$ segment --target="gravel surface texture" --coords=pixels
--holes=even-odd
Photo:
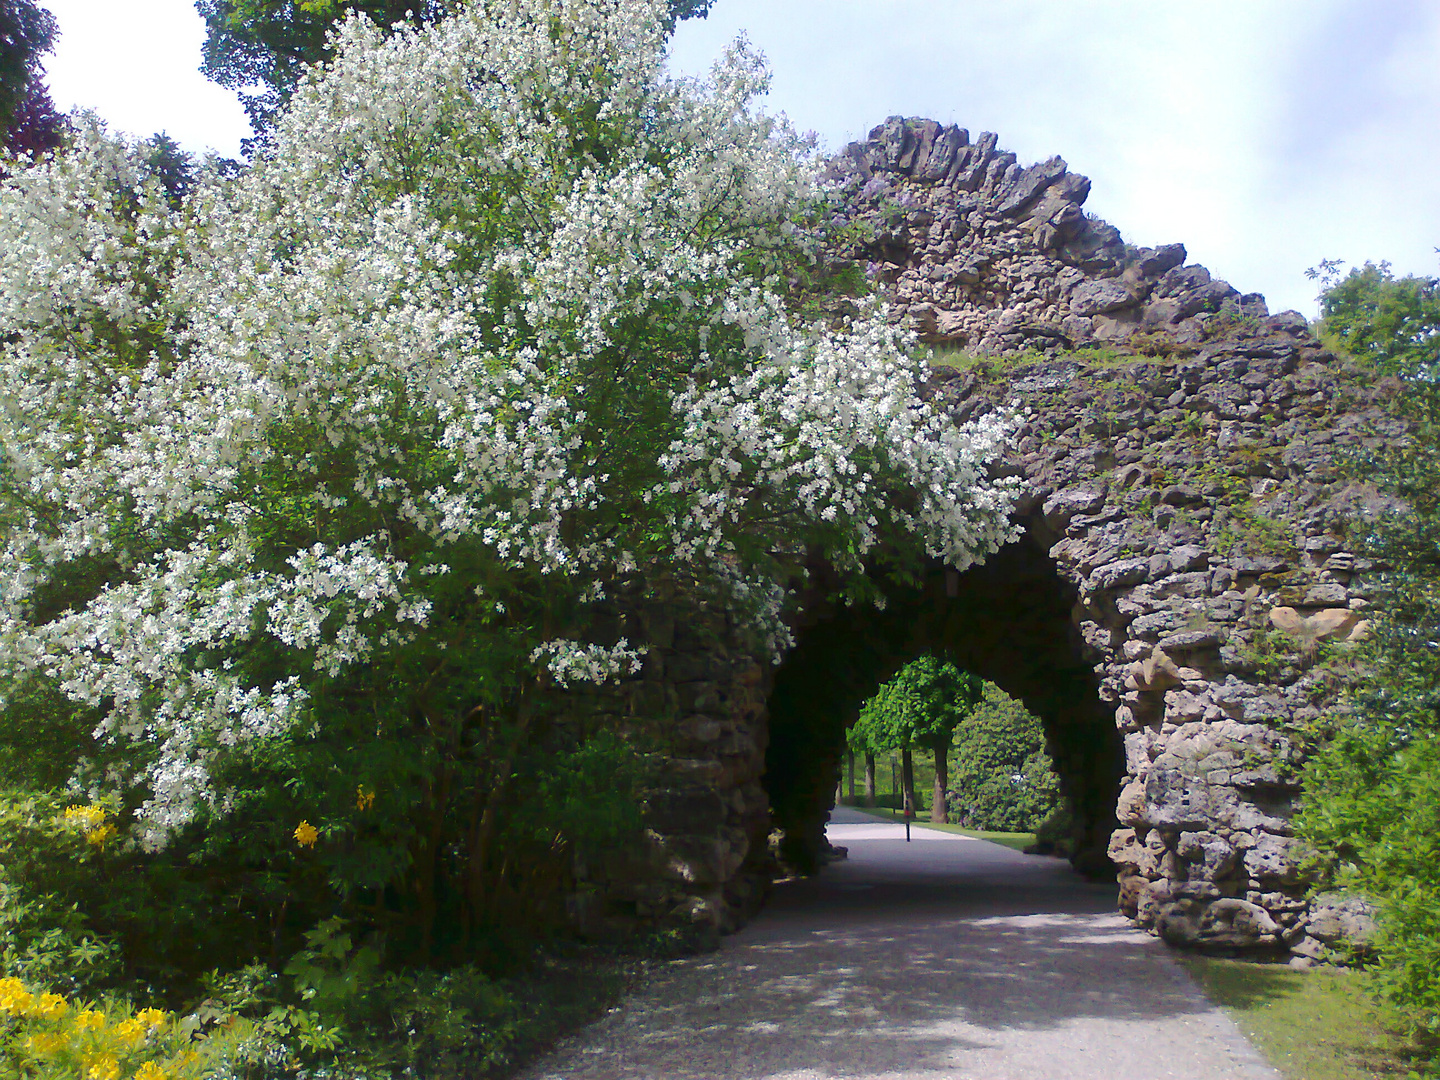
[[[812,878],[779,885],[762,915],[713,954],[666,964],[621,1006],[521,1074],[527,1080],[950,1080],[1279,1080],[1225,1015],[1209,1003],[1160,941],[1132,929],[1114,911],[1114,886],[1085,883],[1062,860],[1022,854],[992,843],[916,826],[907,845],[903,826],[879,823],[855,811],[839,810],[829,826],[831,842],[849,848],[849,857]]]

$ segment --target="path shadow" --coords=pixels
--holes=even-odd
[[[782,885],[755,923],[725,942],[717,954],[667,964],[639,998],[590,1033],[584,1047],[555,1060],[531,1077],[602,1078],[663,1077],[672,1080],[713,1080],[720,1077],[954,1077],[960,1060],[981,1060],[1030,1037],[1086,1021],[1088,1037],[1050,1039],[1068,1055],[1114,1055],[1118,1035],[1096,1038],[1094,1023],[1116,1033],[1178,1017],[1177,1030],[1213,1011],[1159,941],[1131,929],[1114,911],[1114,889],[1085,882],[1063,862],[965,838],[926,843],[842,837],[852,856],[814,877]],[[1077,1070],[1058,1057],[1048,1075],[1141,1075],[1112,1058],[1117,1072]]]

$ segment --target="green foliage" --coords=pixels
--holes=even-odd
[[[1211,1000],[1228,1011],[1248,1038],[1283,1076],[1297,1080],[1375,1080],[1380,1077],[1416,1077],[1412,1070],[1424,1051],[1396,1036],[1393,1016],[1366,993],[1365,980],[1359,973],[1329,966],[1301,972],[1281,965],[1182,953],[1180,959]]]
[[[1440,316],[1433,280],[1393,279],[1384,263],[1353,271],[1324,294],[1325,329],[1383,371],[1399,375],[1403,383],[1394,408],[1408,424],[1408,440],[1388,443],[1350,464],[1351,474],[1393,496],[1390,506],[1366,515],[1352,526],[1362,550],[1388,569],[1368,640],[1355,657],[1362,675],[1350,688],[1348,712],[1329,718],[1318,733],[1323,746],[1306,766],[1304,807],[1298,827],[1315,848],[1324,883],[1349,888],[1378,900],[1381,910],[1374,971],[1380,991],[1405,1010],[1415,1028],[1440,1035],[1440,386],[1436,364]]]
[[[1059,783],[1047,754],[1041,721],[992,683],[985,682],[932,655],[913,661],[863,705],[858,722],[847,732],[848,746],[858,754],[921,747],[935,751],[939,742],[949,763],[946,784],[949,815],[954,822],[974,829],[1033,832],[1060,804]]]
[[[40,71],[39,57],[51,50],[58,33],[58,27],[52,14],[30,0],[0,0],[0,133],[9,129]]]
[[[913,660],[862,706],[859,718],[848,734],[850,747],[860,752],[907,749],[919,746],[932,749],[949,745],[955,729],[980,699],[981,681],[931,654]]]
[[[1340,262],[1326,262],[1306,273],[1312,278],[1328,284],[1321,297],[1322,333],[1356,357],[1367,361],[1383,372],[1411,376],[1424,374],[1433,379],[1440,371],[1440,279],[1415,276],[1395,277],[1388,262],[1353,268],[1344,278],[1338,277]]]
[[[1034,830],[1034,849],[1035,853],[1048,854],[1068,858],[1073,854],[1075,831],[1072,809],[1068,800],[1063,797],[1057,800],[1053,808]]]
[[[1224,520],[1215,530],[1214,544],[1217,551],[1242,551],[1255,554],[1268,554],[1293,557],[1296,549],[1294,527],[1281,519],[1257,512],[1252,508],[1241,503],[1231,505]]]
[[[1032,831],[1038,828],[1059,803],[1059,783],[1046,750],[1041,721],[993,684],[985,682],[982,699],[956,731],[952,751],[954,762],[950,775],[951,809],[958,823],[972,828],[1000,831]]]
[[[307,943],[280,974],[261,964],[210,976],[203,1001],[192,1015],[208,1038],[201,1047],[209,1064],[230,1061],[249,1068],[267,1058],[316,1076],[391,1078],[422,1076],[442,1080],[510,1075],[518,1060],[610,1006],[639,965],[650,959],[671,959],[694,952],[694,943],[673,932],[643,936],[606,946],[553,943],[532,956],[524,972],[501,980],[470,964],[445,969],[388,970],[374,960],[382,944],[373,938],[356,945],[346,923],[327,919],[307,933]]]
[[[278,741],[251,766],[233,772],[232,813],[197,823],[163,852],[147,854],[123,838],[127,807],[93,808],[82,798],[19,784],[75,768],[74,746],[63,756],[38,737],[25,743],[51,752],[32,755],[28,777],[15,754],[0,756],[9,789],[0,788],[0,970],[70,991],[114,987],[127,977],[162,985],[173,1004],[185,999],[208,969],[240,967],[262,956],[277,961],[298,948],[307,927],[337,911],[363,931],[384,935],[394,962],[468,958],[511,967],[563,919],[563,899],[575,855],[620,849],[640,832],[638,791],[648,774],[637,748],[608,733],[580,739],[552,730],[531,744],[513,744],[514,726],[494,722],[498,736],[512,741],[498,749],[472,732],[470,754],[448,754],[407,727],[379,746],[313,737]],[[104,814],[97,831],[66,823],[66,810],[79,804],[86,813]],[[489,854],[477,869],[464,866],[463,855],[478,848]],[[317,831],[313,844],[303,844],[295,832],[302,819]]]
[[[48,794],[22,797],[0,796],[0,975],[17,977],[71,994],[111,983],[122,966],[117,942],[93,928],[90,917],[104,888],[105,838],[91,828],[99,843],[88,842],[84,829],[65,824],[66,800]]]

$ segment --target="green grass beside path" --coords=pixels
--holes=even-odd
[[[1366,995],[1362,974],[1328,967],[1302,972],[1282,966],[1188,955],[1181,960],[1211,1000],[1224,1009],[1267,1060],[1289,1080],[1387,1080],[1417,1076],[1406,1041],[1392,1033],[1382,1010]]]
[[[918,817],[912,820],[912,826],[940,830],[992,842],[1020,851],[1036,842],[1035,834],[1031,832],[1001,832],[977,830],[949,824],[933,824],[925,818]],[[899,810],[881,807],[850,806],[846,808],[856,810],[883,820],[903,824],[904,818]]]

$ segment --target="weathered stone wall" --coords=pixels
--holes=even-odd
[[[868,240],[859,254],[873,277],[926,342],[962,346],[974,353],[1000,355],[1029,349],[1045,352],[1095,345],[1130,343],[1143,350],[1196,347],[1206,336],[1206,316],[1222,312],[1238,317],[1259,317],[1268,314],[1260,294],[1243,295],[1199,265],[1186,265],[1183,244],[1138,249],[1124,243],[1116,229],[1081,210],[1090,190],[1089,179],[1070,173],[1059,156],[1025,168],[987,132],[972,143],[966,130],[932,121],[892,117],[861,143],[851,144],[833,160],[826,176],[845,194],[846,210]],[[1281,325],[1304,333],[1306,320],[1291,312]]]
[[[644,792],[642,810],[647,832],[644,849],[610,853],[592,864],[576,866],[579,890],[571,902],[577,923],[597,929],[612,921],[678,923],[733,929],[756,909],[771,875],[766,843],[770,828],[769,800],[761,783],[768,737],[765,708],[772,673],[729,613],[693,602],[689,591],[673,582],[636,583],[616,604],[614,635],[646,643],[650,650],[640,677],[624,683],[616,694],[602,691],[576,704],[576,711],[605,729],[623,732],[654,755],[660,770]]]
[[[1028,503],[1039,508],[1039,531],[1060,574],[1077,588],[1071,615],[1125,745],[1125,773],[1109,855],[1120,869],[1121,910],[1178,944],[1300,945],[1306,905],[1290,821],[1299,792],[1297,735],[1335,699],[1337,687],[1316,658],[1364,633],[1370,566],[1347,549],[1347,524],[1374,493],[1337,475],[1337,456],[1388,426],[1364,372],[1343,365],[1298,335],[1287,349],[1263,326],[1203,344],[1197,356],[1177,362],[1143,358],[1100,368],[1059,361],[948,373],[938,391],[959,416],[1017,398],[1030,410],[1013,461],[1029,481]]]
[[[1122,911],[1176,944],[1314,949],[1291,819],[1298,801],[1299,734],[1338,694],[1324,658],[1364,634],[1372,568],[1350,549],[1348,522],[1377,495],[1337,470],[1346,450],[1396,433],[1382,406],[1387,387],[1325,351],[1296,312],[1268,316],[1264,303],[1185,263],[1182,246],[1138,250],[1080,210],[1090,185],[1055,159],[1024,169],[986,133],[972,145],[962,129],[894,118],[837,157],[831,175],[846,193],[858,246],[837,256],[861,262],[927,340],[966,349],[942,354],[929,390],[959,423],[1001,406],[1024,413],[1007,469],[1025,478],[1023,559],[1007,554],[954,580],[936,567],[931,583],[867,626],[834,623],[838,613],[808,612],[791,665],[838,655],[858,675],[818,711],[823,694],[783,692],[786,685],[827,685],[797,670],[770,672],[719,612],[686,613],[674,598],[656,597],[631,633],[655,647],[642,682],[627,689],[634,724],[668,747],[671,777],[650,801],[651,849],[644,863],[593,875],[598,892],[640,914],[730,924],[755,902],[766,871],[767,802],[761,775],[770,728],[765,705],[778,681],[776,724],[812,725],[834,744],[835,716],[916,651],[937,647],[1022,697],[1044,718],[1062,777],[1087,807],[1080,838],[1093,866],[1098,836],[1118,871]],[[772,762],[771,792],[792,840],[815,847],[833,789],[838,743],[808,773]],[[889,649],[854,644],[884,639]]]

